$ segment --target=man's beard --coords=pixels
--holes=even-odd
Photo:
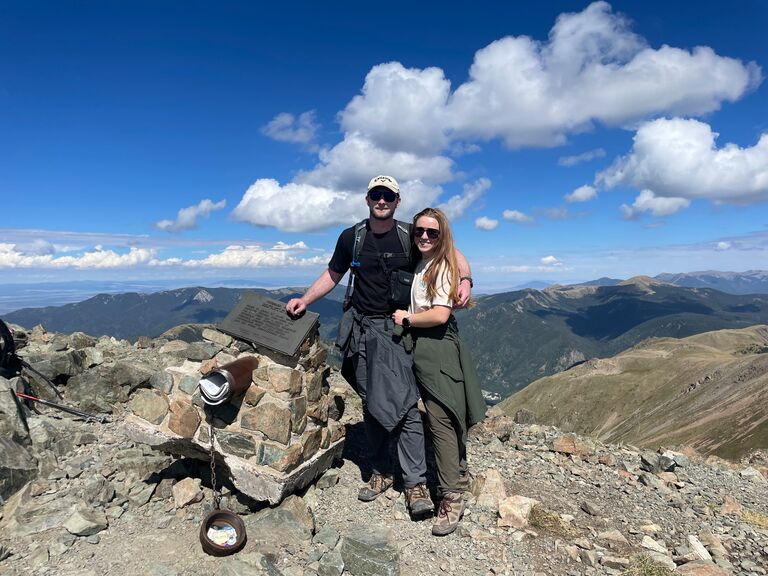
[[[377,220],[385,220],[392,219],[394,216],[394,210],[389,210],[388,214],[385,216],[378,213],[372,208],[370,211],[370,217]]]

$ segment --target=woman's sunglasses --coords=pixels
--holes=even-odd
[[[428,238],[432,240],[436,240],[439,236],[440,232],[438,229],[430,228],[418,227],[414,227],[414,234],[416,238],[421,238],[426,231],[426,233]]]
[[[387,188],[379,187],[373,189],[368,192],[368,197],[373,201],[377,202],[383,198],[385,202],[389,203],[393,202],[397,199],[398,195],[394,192]]]

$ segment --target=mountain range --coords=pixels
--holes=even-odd
[[[647,277],[638,277],[613,286],[573,286],[548,288],[542,291],[524,290],[478,298],[475,308],[457,313],[462,336],[471,348],[484,389],[505,397],[542,377],[557,373],[591,358],[611,356],[649,337],[684,337],[703,332],[728,328],[738,328],[768,322],[768,295],[733,295],[706,288],[686,288],[663,283]]]
[[[474,308],[457,312],[461,333],[473,354],[484,389],[497,399],[507,396],[542,377],[554,374],[592,358],[611,356],[649,337],[682,337],[713,330],[744,327],[768,322],[768,295],[734,295],[707,288],[685,288],[644,277],[639,277],[613,285],[592,285],[556,286],[541,290],[528,289],[479,297]],[[106,334],[133,340],[142,335],[154,337],[174,326],[191,323],[218,323],[234,306],[245,289],[195,287],[152,293],[102,294],[78,303],[55,307],[21,309],[3,316],[4,320],[28,327],[43,324],[47,329],[66,333],[81,331],[95,336]],[[321,337],[328,342],[334,338],[341,310],[344,287],[339,286],[325,298],[313,304],[311,309],[320,314]],[[276,290],[254,289],[259,293],[285,302],[304,291],[299,288],[284,288]]]

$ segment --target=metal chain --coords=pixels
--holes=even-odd
[[[210,459],[211,479],[213,494],[213,503],[214,509],[219,509],[221,501],[221,494],[217,487],[217,481],[215,467],[215,428],[212,422],[209,426],[210,430]]]

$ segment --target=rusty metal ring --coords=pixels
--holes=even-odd
[[[247,538],[246,529],[245,525],[240,517],[234,513],[227,510],[217,510],[212,511],[206,516],[201,525],[199,536],[200,541],[203,549],[207,554],[215,556],[225,556],[233,554],[239,551],[245,545]],[[224,546],[214,543],[207,535],[210,527],[228,525],[234,529],[237,535],[235,543],[230,546]]]

